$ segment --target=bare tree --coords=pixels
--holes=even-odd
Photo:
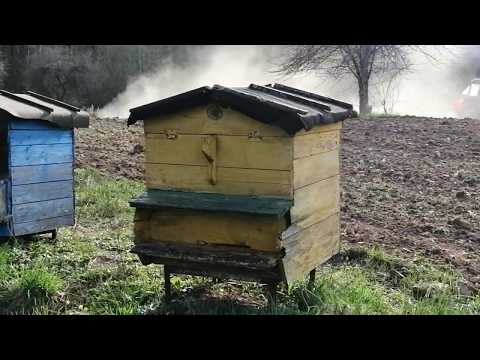
[[[358,91],[361,115],[368,115],[371,111],[369,104],[369,86],[372,76],[380,77],[385,74],[399,74],[409,70],[412,65],[410,58],[411,52],[418,51],[433,58],[422,46],[390,45],[296,45],[287,47],[285,57],[277,71],[286,74],[292,74],[300,72],[313,71],[323,73],[336,79],[346,76],[354,76],[358,85]]]
[[[384,78],[379,81],[375,85],[376,94],[379,102],[383,110],[384,114],[392,114],[397,103],[399,99],[399,76],[394,74],[394,75]]]

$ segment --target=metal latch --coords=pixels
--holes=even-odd
[[[251,140],[262,140],[262,136],[260,134],[257,130],[255,130],[248,133],[248,139]]]
[[[175,130],[168,130],[167,129],[166,134],[167,139],[174,140],[178,138],[178,136]]]

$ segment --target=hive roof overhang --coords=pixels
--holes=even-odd
[[[130,109],[130,116],[128,120],[128,125],[134,124],[139,120],[146,120],[159,115],[171,114],[191,107],[200,106],[212,103],[217,103],[222,106],[228,106],[257,120],[281,128],[291,135],[303,129],[309,130],[315,126],[342,121],[348,118],[357,116],[351,104],[283,85],[277,84],[263,86],[253,84],[245,88],[240,87],[230,88],[217,85],[210,87],[206,86],[138,107]]]
[[[87,112],[83,111],[76,107],[66,103],[29,91],[21,94],[13,93],[4,90],[0,90],[0,110],[17,118],[29,120],[41,120],[48,121],[64,128],[87,128],[89,125],[89,116]]]

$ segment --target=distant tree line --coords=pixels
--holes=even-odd
[[[189,47],[173,45],[0,45],[0,87],[8,91],[17,92],[29,90],[80,106],[87,107],[92,106],[101,107],[107,104],[118,94],[123,91],[131,78],[143,73],[153,70],[167,61],[172,61],[178,64],[187,63],[189,59]]]

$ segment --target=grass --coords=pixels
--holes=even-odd
[[[450,267],[435,267],[425,259],[409,261],[387,255],[379,248],[346,248],[330,262],[319,269],[314,289],[309,290],[304,283],[298,283],[288,288],[279,288],[278,304],[274,308],[267,307],[263,289],[260,285],[233,281],[214,283],[209,279],[190,276],[173,276],[172,289],[175,300],[168,306],[163,301],[163,267],[154,265],[143,266],[129,250],[131,245],[133,210],[127,202],[143,191],[143,185],[132,181],[105,177],[93,170],[80,169],[76,171],[77,223],[76,227],[60,229],[57,241],[53,242],[46,237],[29,240],[10,240],[0,245],[0,314],[110,314],[127,315],[150,314],[307,314],[311,315],[326,314],[478,314],[480,310],[480,296],[463,296],[460,290],[461,276]]]

